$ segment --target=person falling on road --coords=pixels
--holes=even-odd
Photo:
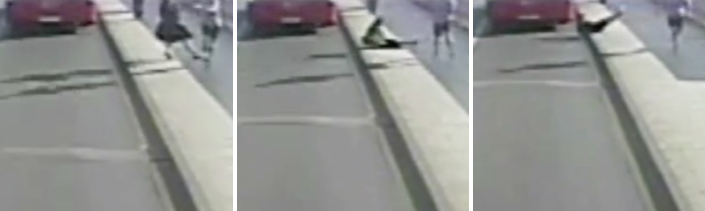
[[[364,49],[398,49],[408,46],[416,45],[419,43],[416,41],[402,41],[388,38],[382,30],[383,19],[377,17],[368,28],[366,32],[363,36],[361,40],[364,45]]]
[[[623,15],[623,13],[621,9],[617,9],[614,14],[605,18],[595,21],[590,21],[584,20],[584,15],[579,13],[578,17],[579,17],[577,25],[579,31],[585,32],[591,34],[599,33],[603,32],[606,27],[618,19]]]

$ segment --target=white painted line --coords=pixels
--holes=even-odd
[[[568,88],[585,89],[598,88],[600,87],[600,83],[596,81],[587,82],[573,81],[565,81],[555,80],[545,81],[517,80],[500,80],[496,81],[489,81],[473,82],[473,88],[489,88],[503,86],[542,86],[547,87]]]
[[[359,126],[370,125],[374,122],[375,118],[374,116],[364,117],[363,118],[357,117],[339,117],[317,116],[283,116],[279,117],[238,117],[237,125],[308,125],[316,125],[339,126]]]

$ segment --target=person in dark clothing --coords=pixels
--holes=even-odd
[[[619,10],[612,15],[606,18],[596,21],[593,22],[584,20],[583,15],[579,15],[578,25],[577,26],[579,31],[586,32],[591,34],[600,33],[604,31],[604,30],[607,26],[615,21],[622,16],[622,12],[623,11]]]
[[[169,59],[173,58],[170,52],[174,44],[181,43],[194,59],[201,59],[203,58],[195,49],[190,41],[192,41],[194,37],[187,27],[182,24],[181,22],[178,8],[168,0],[162,0],[160,7],[160,21],[157,26],[156,31],[156,36],[160,41],[164,42],[167,48],[166,49],[165,56]]]
[[[161,19],[164,20],[180,20],[180,16],[179,9],[177,5],[171,2],[171,0],[162,0],[160,3],[159,10],[159,14]]]
[[[202,19],[201,26],[201,31],[203,35],[203,42],[202,44],[203,50],[209,53],[213,51],[214,47],[213,47],[218,38],[222,24],[222,20],[220,20],[220,16],[216,10],[208,10],[206,18]]]
[[[392,39],[387,38],[381,30],[381,27],[383,23],[382,19],[377,18],[370,26],[362,38],[362,42],[366,47],[364,48],[373,49],[398,49],[403,47],[406,45],[415,45],[418,43],[415,41],[400,41]]]
[[[144,0],[133,0],[133,5],[132,3],[133,11],[134,13],[136,18],[141,19],[142,19],[144,12]]]

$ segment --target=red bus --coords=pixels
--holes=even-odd
[[[43,27],[48,26],[67,28],[74,31],[81,27],[92,25],[98,22],[99,18],[99,9],[95,2],[91,0],[6,0],[6,17],[13,34],[35,31]]]
[[[284,26],[301,26],[311,28],[316,28],[332,26],[338,24],[338,13],[337,6],[331,0],[251,0],[247,5],[248,18],[250,23],[255,30],[269,30]]]
[[[578,13],[576,5],[571,0],[489,0],[486,7],[490,26],[494,29],[498,29],[510,27],[523,26],[553,26],[567,24],[577,19]]]

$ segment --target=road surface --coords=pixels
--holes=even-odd
[[[251,37],[238,41],[238,101],[238,184],[238,209],[253,211],[271,211],[276,210],[299,211],[327,210],[344,211],[412,211],[408,195],[399,178],[399,174],[390,164],[391,157],[383,147],[385,141],[373,120],[375,115],[369,104],[368,99],[355,72],[355,66],[350,59],[341,33],[335,28],[320,30],[318,35],[304,34],[270,37]],[[237,34],[248,34],[247,28],[242,28]]]
[[[473,86],[474,100],[474,174],[475,209],[489,211],[519,210],[526,211],[646,211],[646,199],[642,193],[623,135],[609,102],[598,82],[599,78],[583,44],[574,32],[560,32],[556,33],[538,32],[531,34],[518,34],[484,38],[478,41],[474,48]]]
[[[105,211],[166,211],[154,182],[156,177],[144,152],[146,143],[121,87],[114,74],[115,68],[102,36],[96,29],[92,28],[75,35],[15,40],[0,39],[0,125],[0,188],[0,210]]]
[[[648,49],[643,49],[635,53],[649,51],[653,53],[673,72],[675,76],[683,80],[705,80],[705,60],[703,56],[705,53],[705,28],[701,25],[691,22],[687,22],[684,28],[684,32],[681,38],[681,44],[678,51],[673,51],[670,35],[670,31],[667,27],[663,11],[655,6],[649,0],[622,0],[620,3],[626,8],[621,20],[625,23],[632,32],[643,41]]]
[[[456,42],[451,49],[447,49],[444,44],[440,49],[438,58],[433,55],[433,45],[432,22],[429,15],[410,1],[406,0],[396,0],[394,1],[380,1],[379,9],[382,17],[389,28],[404,40],[414,40],[419,41],[418,45],[409,48],[449,91],[467,112],[469,105],[469,60],[469,32],[455,27],[452,32]],[[455,55],[454,57],[449,56],[449,51],[453,51]]]

